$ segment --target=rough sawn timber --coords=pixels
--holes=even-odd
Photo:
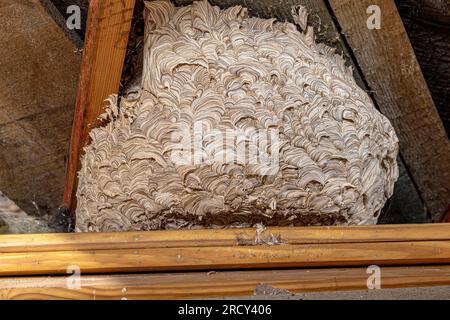
[[[129,33],[131,26],[135,0],[91,0],[89,10],[86,36],[81,69],[70,148],[69,156],[66,174],[66,181],[64,193],[64,204],[69,208],[74,209],[76,205],[75,195],[77,186],[77,179],[76,175],[80,165],[80,158],[83,148],[88,141],[89,131],[99,123],[97,119],[104,110],[106,105],[105,100],[110,95],[118,92],[126,52]]]
[[[401,227],[389,226],[357,227],[337,227],[271,228],[262,232],[257,229],[229,230],[198,230],[102,233],[58,234],[37,235],[3,236],[0,245],[0,276],[18,276],[31,275],[66,274],[69,266],[76,264],[84,274],[126,273],[135,272],[243,269],[266,269],[312,267],[366,266],[374,264],[379,266],[400,265],[450,264],[450,224],[429,224],[424,228],[418,225]],[[41,243],[41,245],[27,246],[31,242]]]
[[[374,98],[383,114],[391,121],[399,138],[401,154],[410,172],[429,211],[434,214],[437,220],[450,202],[450,143],[443,126],[397,10],[393,0],[364,0],[360,1],[340,0],[328,0],[331,6],[344,35],[352,50],[370,88],[374,93]],[[368,29],[367,24],[368,15],[367,8],[372,5],[380,6],[381,13],[381,29]]]
[[[279,292],[282,298],[297,293],[324,291],[367,290],[367,268],[329,268],[322,269],[267,270],[210,272],[174,273],[107,275],[81,275],[80,289],[68,289],[68,276],[45,277],[39,276],[34,277],[0,278],[0,299],[22,300],[27,299],[71,299],[96,300],[127,299],[131,300],[142,299],[184,299],[239,296],[249,296],[267,291],[272,292]],[[450,265],[442,266],[386,267],[381,268],[382,276],[381,289],[396,288],[439,286],[450,285]]]
[[[0,5],[0,60],[0,190],[17,203],[22,209],[31,214],[43,214],[52,213],[62,204],[65,169],[65,155],[68,149],[79,70],[80,55],[73,38],[69,36],[70,32],[61,28],[61,17],[58,12],[48,0],[1,0]]]

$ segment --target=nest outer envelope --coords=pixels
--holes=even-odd
[[[275,20],[249,17],[245,8],[237,6],[222,10],[204,1],[194,2],[191,6],[177,7],[166,1],[146,2],[142,88],[123,97],[110,96],[108,108],[102,118],[110,122],[91,131],[92,143],[85,148],[77,193],[76,231],[115,231],[196,228],[246,227],[258,224],[284,226],[319,225],[351,225],[374,224],[385,202],[392,194],[398,175],[397,163],[398,141],[393,128],[387,119],[377,111],[368,95],[355,82],[351,70],[332,48],[315,42],[311,27],[301,30],[291,23],[282,23]],[[268,154],[277,154],[278,163],[277,170],[267,173],[260,165],[238,160],[231,162],[210,161],[179,164],[172,155],[180,149],[173,137],[179,132],[191,133],[198,122],[209,130],[222,132],[227,130],[244,132],[277,130],[279,142],[277,150],[267,145]],[[201,140],[200,148],[205,159],[215,159],[218,145]],[[294,19],[299,26],[306,27],[304,8],[293,8]],[[242,142],[236,140],[226,151],[237,155]]]

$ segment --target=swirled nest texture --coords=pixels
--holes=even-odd
[[[144,61],[141,92],[131,98],[111,96],[109,106],[102,118],[110,120],[107,124],[90,132],[92,142],[86,147],[79,176],[76,231],[111,231],[198,228],[214,228],[251,226],[258,223],[278,226],[359,224],[374,224],[385,202],[392,194],[398,171],[396,160],[398,149],[397,137],[389,121],[375,109],[368,95],[355,82],[352,71],[332,48],[315,42],[311,27],[306,27],[303,8],[296,8],[294,20],[303,30],[292,23],[282,23],[275,20],[249,17],[245,8],[237,6],[222,10],[203,1],[179,8],[166,1],[146,2]],[[278,150],[268,147],[268,154],[278,156],[277,170],[269,173],[261,171],[261,165],[236,160],[231,162],[177,163],[170,154],[177,148],[172,137],[181,128],[192,131],[196,121],[213,130],[276,130],[279,139]],[[217,150],[203,140],[200,146],[203,156],[211,160]],[[235,143],[229,152],[236,152],[239,143]]]

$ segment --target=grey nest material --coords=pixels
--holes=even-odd
[[[166,1],[146,2],[145,21],[146,25],[143,61],[142,89],[124,97],[111,96],[103,118],[110,122],[91,131],[92,143],[85,148],[77,193],[76,231],[116,231],[197,228],[247,227],[261,223],[267,226],[334,225],[351,225],[374,224],[385,202],[392,194],[398,175],[396,159],[398,152],[398,139],[389,121],[375,109],[371,99],[355,82],[352,71],[332,48],[316,42],[311,27],[301,32],[294,24],[249,17],[245,8],[237,6],[222,10],[204,1],[178,8]],[[265,147],[267,154],[278,157],[276,170],[263,170],[261,164],[250,163],[238,158],[231,162],[209,161],[217,156],[217,145],[206,140],[200,144],[201,154],[207,161],[200,163],[178,163],[172,155],[181,150],[173,138],[176,132],[192,133],[197,122],[213,132],[231,131],[248,132],[277,130],[278,144]],[[294,22],[306,27],[304,8],[296,8]],[[226,150],[236,155],[242,141],[234,141]]]

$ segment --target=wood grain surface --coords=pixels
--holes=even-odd
[[[264,232],[249,229],[243,230],[213,230],[107,233],[64,234],[4,236],[0,245],[0,276],[51,274],[64,274],[71,265],[79,266],[83,274],[183,270],[203,270],[269,268],[362,266],[371,264],[388,265],[444,264],[450,262],[449,224],[434,224],[436,225],[403,227],[393,226],[353,227],[281,228],[269,229]]]
[[[82,150],[88,141],[89,131],[98,124],[98,116],[103,113],[106,105],[105,100],[110,95],[118,92],[125,57],[135,0],[92,0],[90,3],[82,64],[71,139],[70,150],[66,174],[66,181],[64,193],[64,204],[69,208],[74,209],[76,205],[75,196],[77,186],[76,175],[79,167]]]
[[[329,268],[324,269],[265,270],[249,271],[202,272],[180,273],[134,274],[116,275],[81,275],[80,288],[69,289],[68,285],[72,283],[69,276],[43,277],[0,278],[0,299],[81,299],[85,300],[122,299],[185,299],[213,297],[240,296],[265,295],[285,297],[297,293],[324,291],[359,290],[367,290],[367,268]],[[450,266],[419,266],[415,267],[381,267],[381,289],[394,288],[440,286],[450,285]]]
[[[450,202],[450,143],[443,126],[399,15],[393,0],[364,0],[360,1],[340,0],[330,0],[329,2],[345,37],[351,47],[353,52],[369,86],[374,92],[374,97],[383,114],[391,121],[399,138],[401,154],[417,186],[427,208],[438,218]],[[367,8],[372,5],[380,6],[381,13],[381,29],[368,29],[367,24],[368,15]]]
[[[49,8],[52,4],[45,0],[1,0],[0,5],[0,75],[0,190],[29,214],[38,215],[53,214],[62,203],[65,168],[65,156],[68,150],[80,62],[80,55],[73,39],[68,37],[69,32],[55,22],[58,17],[52,16]]]
[[[11,235],[2,235],[0,239],[0,253],[17,253],[97,250],[120,249],[172,248],[193,247],[239,246],[269,243],[288,244],[292,245],[299,244],[355,243],[378,242],[440,241],[450,240],[450,222],[445,224],[407,225],[399,226],[395,225],[338,227],[301,227],[269,228],[260,232],[253,228],[239,229],[205,230],[190,230],[104,233],[75,233],[53,234]]]

